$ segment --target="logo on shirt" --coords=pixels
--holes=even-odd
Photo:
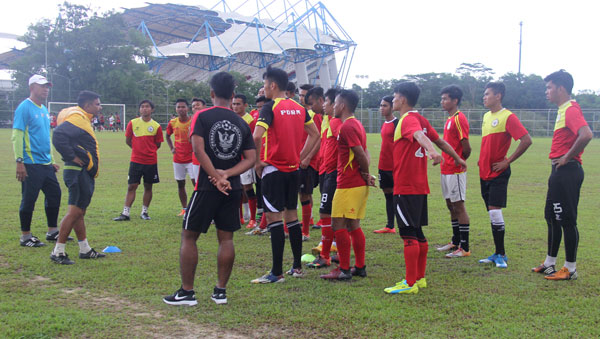
[[[239,153],[242,141],[242,134],[239,127],[226,120],[223,120],[215,123],[209,131],[209,146],[216,156],[218,158],[224,160],[229,160],[235,158]]]
[[[493,126],[491,127],[496,127],[498,125],[499,121],[500,120],[496,119],[494,120],[493,120],[491,124]]]
[[[151,133],[155,130],[154,129],[153,126],[148,126],[147,131]]]
[[[557,115],[556,122],[560,121],[561,115],[559,112]]]

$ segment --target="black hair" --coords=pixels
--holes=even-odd
[[[502,100],[505,94],[505,85],[501,82],[489,82],[485,87],[485,89],[491,89],[494,93],[495,94],[500,94],[501,96],[501,100]]]
[[[282,69],[268,66],[266,71],[263,75],[263,79],[266,79],[276,84],[280,91],[286,90],[288,83],[288,74]]]
[[[310,89],[309,89],[305,97],[305,101],[307,101],[312,97],[314,97],[316,99],[320,98],[324,98],[324,89],[321,87],[314,87]]]
[[[189,104],[187,100],[183,98],[180,98],[176,100],[175,104],[180,103],[182,102],[186,104],[186,106],[189,106]]]
[[[226,72],[219,72],[213,76],[210,80],[210,87],[214,92],[216,97],[223,99],[230,99],[234,93],[235,87],[235,81],[232,75]]]
[[[463,93],[460,87],[458,86],[453,84],[442,88],[440,95],[447,94],[452,100],[457,99],[457,105],[460,105],[461,100],[463,95]]]
[[[326,99],[329,99],[331,103],[334,103],[335,101],[335,97],[339,94],[340,90],[339,88],[330,88],[330,89],[326,91],[324,95]]]
[[[242,99],[243,104],[246,104],[247,102],[247,97],[243,94],[237,94],[233,97],[236,99]]]
[[[86,90],[84,90],[79,93],[77,101],[78,106],[82,108],[87,104],[91,103],[96,100],[100,98],[100,95],[94,92]]]
[[[414,107],[418,100],[420,94],[420,90],[415,82],[402,82],[396,85],[393,92],[399,94],[406,98],[409,106]]]
[[[294,92],[294,94],[296,90],[296,86],[293,82],[289,81],[287,84],[286,89],[286,91],[290,92]]]
[[[145,103],[149,104],[153,110],[155,107],[155,106],[152,101],[151,101],[147,99],[146,99],[144,100],[143,100],[139,103],[138,108],[138,109]]]
[[[268,99],[264,96],[258,96],[260,97],[256,98],[255,103],[256,104],[260,102],[266,102],[267,100]]]
[[[338,96],[344,101],[349,110],[350,110],[353,114],[359,102],[359,96],[352,90],[348,90],[344,89],[339,92]]]
[[[304,84],[300,86],[300,89],[308,91],[309,90],[315,87],[314,85],[310,84]]]
[[[391,105],[392,105],[392,102],[394,97],[391,95],[387,95],[382,98],[382,101],[386,101],[387,102]]]
[[[193,98],[192,100],[192,104],[194,102],[200,101],[198,102],[202,102],[203,105],[206,105],[206,101],[200,98]]]
[[[552,73],[544,78],[544,82],[551,82],[557,86],[562,86],[566,91],[569,95],[572,94],[572,90],[574,82],[572,75],[563,69]]]

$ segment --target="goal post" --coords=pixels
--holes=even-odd
[[[115,130],[124,130],[126,125],[126,104],[109,104],[101,103],[102,109],[101,113],[105,116],[104,117],[105,122],[103,128],[108,129],[110,128],[109,123],[109,117],[115,114]],[[48,102],[48,110],[50,114],[58,115],[58,114],[62,109],[74,106],[77,106],[77,103],[61,102]],[[120,117],[120,125],[117,125],[117,121],[116,116]]]

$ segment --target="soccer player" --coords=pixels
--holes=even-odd
[[[545,217],[548,227],[548,243],[546,260],[532,271],[544,274],[547,280],[577,280],[576,259],[579,237],[577,225],[577,210],[581,187],[584,177],[581,156],[586,146],[593,137],[593,133],[585,120],[580,107],[576,101],[571,99],[572,88],[574,82],[572,76],[564,70],[560,70],[549,75],[545,79],[547,100],[558,106],[558,110],[549,157],[552,164],[551,172],[548,182],[548,187],[545,210]],[[563,232],[566,258],[564,265],[558,272],[555,268],[560,242]]]
[[[505,223],[501,209],[506,207],[508,182],[511,174],[510,164],[516,160],[528,149],[532,142],[531,137],[516,115],[502,106],[502,102],[505,92],[505,85],[500,82],[490,82],[486,86],[483,98],[484,106],[491,110],[484,114],[482,125],[482,136],[480,156],[478,163],[479,167],[481,194],[489,214],[495,247],[495,252],[487,258],[479,260],[480,263],[494,263],[499,268],[507,268],[507,257],[505,253],[504,239],[505,233]],[[510,157],[506,157],[512,139],[521,141]]]
[[[191,117],[188,116],[188,103],[186,99],[177,99],[175,109],[178,117],[170,120],[167,126],[166,133],[166,140],[171,152],[173,155],[173,162],[174,176],[178,186],[178,194],[182,208],[178,216],[183,216],[187,208],[187,195],[185,185],[186,173],[190,178],[194,187],[196,178],[192,163],[192,146],[189,140],[189,134],[191,122]],[[171,135],[174,135],[174,143],[171,139]]]
[[[202,99],[198,98],[194,98],[193,97],[191,106],[192,108],[192,116],[197,112],[202,110],[206,108],[206,102]]]
[[[453,158],[447,154],[443,153],[444,162],[440,165],[442,193],[450,212],[453,235],[450,243],[436,249],[440,251],[453,251],[446,254],[447,258],[470,256],[469,239],[470,220],[465,207],[466,193],[466,181],[467,177],[465,168],[455,163]],[[442,88],[441,95],[441,107],[448,112],[449,116],[444,126],[443,138],[465,162],[470,155],[471,149],[469,141],[469,123],[464,114],[458,109],[463,95],[462,90],[456,84]]]
[[[88,243],[84,218],[95,188],[95,180],[99,172],[99,147],[91,123],[91,118],[98,115],[102,108],[100,102],[99,95],[90,91],[81,91],[78,97],[78,106],[63,109],[59,114],[57,120],[58,125],[54,132],[53,143],[56,149],[61,155],[65,163],[63,174],[63,178],[69,192],[68,210],[61,222],[59,236],[54,249],[49,258],[57,264],[70,265],[76,263],[68,257],[65,249],[69,234],[74,229],[78,239],[80,259],[96,259],[105,257],[105,254],[96,252]]]
[[[130,220],[130,209],[135,199],[137,189],[143,176],[144,182],[144,186],[143,203],[140,218],[144,220],[151,220],[148,214],[148,208],[152,199],[152,185],[159,182],[159,178],[157,164],[157,152],[164,140],[160,124],[152,119],[152,114],[154,110],[154,104],[149,100],[142,100],[139,105],[140,117],[134,119],[129,122],[126,128],[126,143],[132,150],[131,159],[128,177],[128,187],[123,210],[119,216],[113,219],[115,221],[126,221]]]
[[[310,161],[310,155],[319,139],[319,133],[310,116],[301,105],[290,99],[285,99],[285,91],[288,81],[288,74],[282,69],[268,67],[263,77],[264,81],[265,96],[271,100],[262,107],[253,137],[259,153],[265,152],[263,160],[258,159],[255,167],[257,175],[262,178],[262,190],[265,213],[263,217],[267,218],[268,228],[271,234],[271,242],[273,259],[272,270],[265,275],[252,281],[254,283],[275,283],[284,281],[282,265],[285,240],[282,220],[285,219],[289,232],[290,243],[294,259],[292,269],[286,273],[301,278],[304,274],[301,268],[302,242],[302,236],[301,227],[298,221],[297,208],[299,181],[298,170],[301,161]],[[302,139],[303,130],[308,133],[307,143],[303,143]],[[266,135],[264,148],[261,142],[265,131]]]
[[[393,110],[400,113],[400,118],[394,134],[394,147],[393,151],[394,167],[394,201],[399,233],[403,240],[406,271],[405,279],[399,282],[394,286],[385,288],[384,292],[392,294],[407,293],[418,293],[419,289],[427,286],[425,276],[428,248],[428,243],[422,229],[428,222],[427,196],[430,192],[428,184],[427,169],[427,159],[433,159],[433,165],[439,164],[443,159],[433,146],[433,142],[443,151],[451,155],[454,160],[458,165],[466,167],[466,164],[444,140],[440,139],[437,133],[426,118],[419,114],[414,108],[419,98],[420,90],[414,82],[402,82],[394,88]]]
[[[255,147],[248,124],[226,107],[230,106],[235,86],[234,78],[226,72],[219,72],[210,79],[211,97],[214,106],[193,117],[191,137],[194,150],[201,164],[201,169],[196,187],[189,204],[189,208],[184,217],[180,252],[181,288],[172,295],[163,298],[164,302],[171,305],[197,305],[194,289],[194,281],[198,258],[197,240],[201,233],[206,233],[213,219],[214,220],[218,238],[217,271],[218,279],[211,298],[217,304],[227,304],[226,287],[234,263],[235,253],[232,234],[240,228],[238,213],[242,188],[239,175],[254,165],[256,157]]]
[[[394,116],[392,108],[392,102],[394,97],[392,95],[383,97],[380,103],[380,111],[385,120],[381,128],[381,146],[378,166],[380,187],[384,194],[386,202],[386,207],[387,223],[385,227],[374,231],[374,233],[382,234],[385,233],[396,233],[394,226],[393,182],[393,156],[394,132],[399,120]]]
[[[296,90],[296,86],[293,82],[289,81],[288,82],[285,89],[285,94],[286,98],[290,99],[294,99],[295,98]],[[260,95],[264,95],[266,94],[262,94]]]
[[[46,239],[50,241],[57,241],[59,233],[57,225],[61,196],[61,189],[55,174],[59,168],[55,163],[52,153],[49,113],[43,103],[47,98],[52,84],[44,77],[40,75],[33,75],[29,80],[30,97],[20,103],[15,112],[12,133],[12,141],[16,164],[16,179],[21,182],[22,196],[19,211],[21,230],[20,245],[26,247],[40,247],[46,245],[31,233],[31,223],[36,201],[40,190],[45,194],[45,210],[48,228]]]

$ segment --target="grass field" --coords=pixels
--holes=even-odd
[[[121,212],[125,193],[129,153],[122,133],[100,133],[101,170],[93,200],[86,217],[89,242],[97,250],[113,244],[124,252],[89,262],[76,259],[78,245],[69,242],[66,249],[77,262],[72,266],[59,266],[48,260],[52,245],[42,248],[19,247],[18,209],[21,189],[16,179],[9,129],[0,132],[0,177],[5,184],[0,191],[0,299],[0,337],[217,337],[500,337],[599,337],[600,234],[597,230],[600,205],[600,140],[592,140],[583,157],[586,174],[579,207],[580,245],[578,255],[579,280],[551,282],[529,271],[545,258],[546,226],[543,215],[547,178],[550,168],[547,156],[550,146],[550,138],[536,138],[530,150],[512,166],[508,207],[504,212],[507,232],[506,243],[509,268],[503,270],[476,262],[494,252],[488,217],[479,193],[477,164],[480,137],[474,136],[471,141],[474,151],[469,161],[467,209],[471,218],[471,257],[451,260],[436,252],[434,247],[448,242],[451,234],[449,216],[441,196],[438,168],[430,168],[429,225],[424,230],[430,244],[427,278],[429,287],[414,295],[386,295],[382,290],[403,278],[405,267],[399,235],[375,235],[372,231],[383,226],[386,218],[384,197],[380,190],[371,188],[366,218],[361,222],[367,238],[367,279],[355,279],[350,283],[321,281],[317,276],[325,271],[308,271],[307,277],[273,285],[253,285],[248,282],[269,270],[271,258],[269,238],[235,234],[236,261],[228,289],[229,305],[217,306],[209,298],[216,280],[216,235],[213,228],[198,240],[199,258],[195,288],[199,305],[181,308],[165,305],[160,298],[180,287],[178,259],[181,218],[176,216],[180,209],[172,172],[171,158],[166,145],[159,150],[160,184],[156,185],[150,210],[151,222],[133,218],[131,222],[119,223],[110,220]],[[31,230],[41,239],[46,230],[43,201],[39,198]],[[369,151],[375,158],[379,152],[379,135],[368,135]],[[311,230],[313,241],[304,244],[306,253],[318,242],[320,231]],[[60,218],[66,211],[67,193],[59,173],[63,194]],[[131,213],[137,217],[142,206],[139,193]],[[284,259],[284,268],[291,264],[291,253],[288,242]],[[560,249],[558,265],[564,262],[564,250]],[[371,172],[376,173],[377,159],[372,159]]]

